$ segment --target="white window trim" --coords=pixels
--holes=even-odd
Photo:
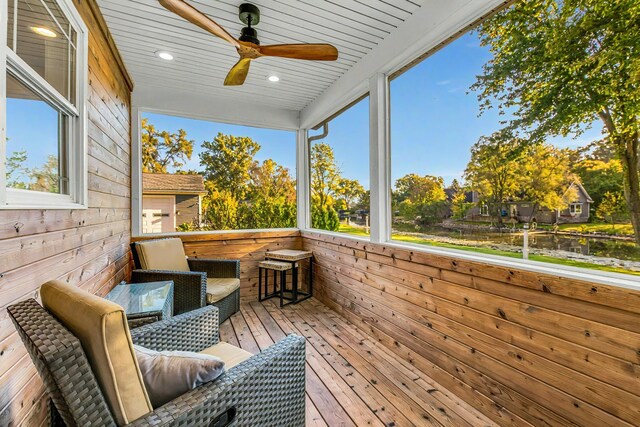
[[[75,106],[53,88],[45,79],[35,72],[14,52],[7,47],[8,1],[14,0],[0,0],[0,74],[2,74],[0,88],[0,210],[23,209],[86,209],[88,204],[87,117],[87,106],[89,89],[88,76],[88,44],[89,30],[71,0],[55,0],[67,19],[77,33],[76,48],[76,91],[77,105]],[[68,160],[69,195],[6,188],[5,183],[6,157],[6,76],[9,69],[18,76],[20,81],[48,102],[72,118],[69,125]]]

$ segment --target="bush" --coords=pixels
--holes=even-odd
[[[339,228],[339,217],[337,211],[332,207],[328,207],[324,206],[320,207],[313,205],[311,215],[312,228],[314,228],[332,231],[337,231]]]

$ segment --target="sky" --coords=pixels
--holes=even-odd
[[[469,158],[469,148],[483,135],[488,135],[499,128],[497,112],[491,110],[478,118],[479,108],[476,93],[468,93],[469,88],[490,56],[488,49],[481,47],[476,33],[468,33],[418,64],[391,82],[391,135],[392,177],[393,181],[409,173],[442,176],[448,185],[454,178],[460,180]],[[295,174],[295,132],[231,125],[148,113],[143,115],[160,130],[175,132],[181,128],[186,130],[189,138],[195,140],[194,154],[184,169],[198,169],[202,141],[211,140],[220,132],[241,136],[249,136],[262,146],[256,157],[257,161],[272,158]],[[369,188],[369,102],[366,98],[329,122],[330,133],[325,141],[333,147],[338,165],[345,177],[359,180],[365,188]],[[33,127],[31,117],[42,114],[46,107],[42,106],[35,112],[28,107],[30,101],[8,99],[8,135],[10,139],[10,150],[29,149],[33,166],[43,163],[50,148],[56,146],[55,135],[52,131],[53,121],[48,120],[49,125]],[[601,137],[601,125],[597,123],[578,139],[556,138],[549,141],[561,147],[578,147]]]

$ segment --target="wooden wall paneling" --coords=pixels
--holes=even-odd
[[[588,425],[595,422],[606,425],[638,425],[640,421],[640,390],[637,386],[640,375],[640,342],[638,306],[634,304],[640,296],[640,292],[492,266],[442,256],[317,233],[303,232],[303,247],[314,251],[318,268],[314,270],[317,294],[320,300],[366,330],[406,360],[432,373],[434,378],[462,393],[468,402],[484,403],[477,407],[497,423],[504,423],[496,406],[529,423],[555,425]],[[463,383],[473,391],[455,386],[455,382]],[[493,400],[495,405],[487,404],[485,399]]]
[[[93,1],[75,0],[75,4],[89,29],[89,73],[87,147],[88,160],[89,208],[82,210],[14,210],[0,211],[0,426],[39,426],[47,423],[47,404],[42,383],[6,312],[7,306],[25,298],[38,298],[38,287],[47,280],[60,279],[77,285],[91,292],[104,295],[117,283],[130,277],[130,164],[130,97],[132,86],[117,52],[105,33],[105,28],[99,26],[100,17],[93,14],[98,10]]]

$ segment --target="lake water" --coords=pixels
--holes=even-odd
[[[529,248],[559,250],[600,257],[616,258],[621,260],[640,261],[640,248],[632,241],[562,235],[555,235],[551,233],[531,233],[529,237]],[[523,244],[523,233],[504,233],[469,230],[452,230],[441,227],[433,226],[421,228],[418,232],[436,236],[448,237],[452,239],[469,240],[511,245],[521,248]]]

